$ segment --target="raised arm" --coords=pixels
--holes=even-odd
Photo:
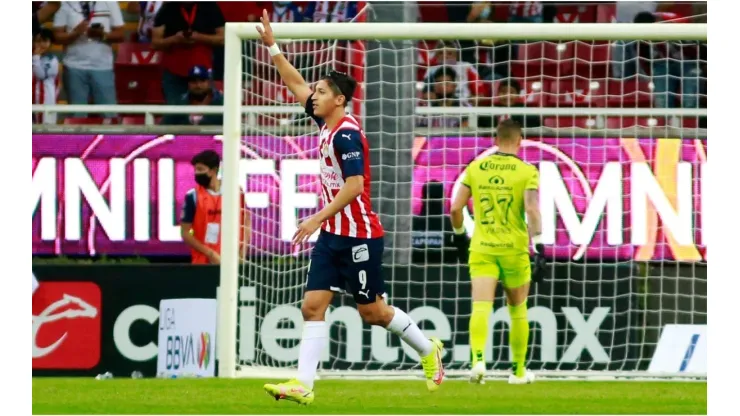
[[[269,21],[269,16],[266,10],[263,10],[263,14],[260,19],[262,26],[256,26],[258,31],[264,44],[269,48],[269,52],[281,78],[288,88],[304,108],[306,103],[312,92],[305,80],[301,75],[282,53],[275,41]]]

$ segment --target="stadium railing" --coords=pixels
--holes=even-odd
[[[540,107],[511,108],[507,107],[432,107],[416,106],[416,116],[435,115],[466,115],[469,120],[469,127],[447,128],[415,127],[416,136],[442,135],[451,134],[459,135],[463,133],[489,135],[496,131],[492,128],[477,128],[477,116],[511,114],[553,116],[587,115],[597,119],[609,116],[669,117],[667,125],[652,127],[632,127],[617,129],[604,128],[602,123],[596,122],[593,128],[569,127],[540,127],[524,129],[527,136],[571,136],[575,134],[589,137],[602,137],[627,134],[642,137],[688,137],[686,133],[690,131],[691,138],[706,138],[707,129],[680,127],[679,118],[706,116],[706,109],[656,108],[586,108]],[[223,114],[223,107],[212,106],[136,105],[32,105],[32,113],[76,114],[80,113],[95,114],[115,113],[121,115],[144,115],[144,125],[105,124],[97,125],[34,124],[32,132],[37,133],[88,132],[102,134],[127,133],[157,133],[166,134],[191,133],[220,134],[223,126],[172,126],[155,124],[155,115],[176,114]],[[243,106],[241,110],[245,117],[244,124],[245,133],[249,132],[250,126],[255,126],[255,132],[292,136],[306,135],[316,131],[313,125],[303,126],[290,125],[276,126],[258,126],[257,117],[261,114],[299,114],[304,112],[299,105],[287,106]]]

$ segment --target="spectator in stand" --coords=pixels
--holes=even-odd
[[[700,42],[669,41],[657,42],[646,42],[640,41],[637,45],[637,55],[641,60],[649,65],[654,86],[653,95],[653,106],[659,108],[677,108],[675,91],[681,91],[681,108],[699,108],[699,92],[701,80],[706,78],[700,65]],[[672,20],[678,17],[674,14],[642,12],[635,16],[634,23],[654,23],[658,21],[657,15],[661,16],[662,20]]]
[[[152,49],[164,51],[162,57],[164,70],[162,80],[164,97],[167,104],[177,104],[181,102],[181,97],[188,92],[189,79],[188,74],[189,70],[195,66],[200,66],[211,69],[213,65],[213,47],[223,45],[224,39],[224,18],[218,5],[214,2],[167,2],[162,5],[155,19],[154,28],[152,32]]]
[[[455,70],[450,66],[440,66],[433,74],[431,80],[425,87],[424,100],[421,105],[430,105],[434,107],[454,107],[467,106],[465,102],[459,99],[457,93],[457,82],[458,76]],[[452,115],[441,114],[420,117],[417,123],[419,127],[446,128],[453,128],[468,127],[468,118],[460,115]]]
[[[233,22],[256,22],[264,7],[261,3],[257,2],[229,1],[219,1],[217,3],[224,19],[224,23]],[[224,48],[221,44],[213,47],[213,66],[212,68],[213,80],[218,81],[223,81],[225,54]],[[246,76],[251,75],[252,68],[249,64],[250,53],[253,48],[247,48],[243,57],[243,67]]]
[[[182,95],[175,105],[200,105],[223,106],[223,94],[213,87],[211,79],[211,71],[202,66],[195,66],[189,71],[188,78],[188,92]],[[223,121],[223,114],[208,114],[204,115],[194,114],[168,114],[163,117],[161,124],[166,125],[221,125]]]
[[[61,2],[55,1],[57,2],[45,2],[41,7],[38,3],[42,2],[33,2],[32,7],[32,36],[35,38],[37,34],[41,31],[41,24],[50,20],[61,7]]]
[[[270,20],[275,22],[294,23],[308,21],[308,19],[304,11],[296,2],[289,1],[287,2],[272,2],[272,11],[270,14],[270,18],[276,20]]]
[[[437,52],[430,62],[430,67],[424,77],[425,83],[430,84],[433,80],[433,76],[442,65],[452,67],[456,75],[457,84],[456,94],[459,100],[462,100],[467,103],[475,103],[478,96],[484,95],[483,86],[477,71],[471,63],[459,60],[459,51],[457,45],[454,41],[444,41],[439,44]]]
[[[117,100],[113,67],[113,53],[112,44],[122,42],[124,38],[124,24],[121,11],[117,2],[64,2],[55,16],[53,26],[55,42],[65,46],[64,67],[64,81],[68,102],[72,104],[88,104],[90,95],[95,105],[115,105]],[[105,117],[114,117],[114,114],[106,114]]]
[[[352,21],[358,14],[358,6],[356,1],[317,1],[315,2],[310,2],[306,8],[305,15],[306,20],[316,22],[338,22],[340,23]]]
[[[511,2],[509,5],[509,16],[508,23],[543,23],[543,6],[542,2]]]
[[[519,83],[514,79],[505,79],[500,81],[494,105],[502,107],[525,107],[521,94],[522,89]],[[507,119],[511,119],[517,122],[523,128],[535,128],[541,126],[541,118],[537,115],[524,115],[513,113],[490,117],[486,116],[479,117],[478,122],[478,126],[483,128],[498,127],[499,123]]]
[[[59,60],[52,54],[48,53],[53,39],[53,32],[47,28],[42,28],[33,41],[32,67],[33,71],[33,104],[41,104],[52,105],[57,103],[57,88],[59,69]],[[56,124],[56,114],[48,114],[34,113],[34,123]]]
[[[129,2],[127,10],[130,13],[139,15],[139,21],[137,31],[135,37],[137,42],[146,43],[150,43],[152,39],[152,32],[156,15],[164,2],[162,1],[146,1],[142,2]]]

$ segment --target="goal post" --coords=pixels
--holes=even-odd
[[[284,237],[286,222],[275,216],[291,211],[287,218],[303,219],[308,212],[303,195],[313,189],[318,178],[318,165],[310,162],[315,130],[291,118],[303,113],[299,105],[270,98],[259,104],[246,103],[253,81],[264,75],[249,72],[261,47],[254,23],[227,23],[225,29],[224,115],[223,133],[221,263],[218,299],[217,356],[219,377],[284,377],[294,367],[300,328],[296,322],[310,247],[290,247]],[[273,32],[277,41],[313,45],[294,54],[299,57],[317,53],[334,53],[338,41],[415,41],[515,39],[519,41],[628,41],[638,39],[648,41],[707,41],[707,24],[513,24],[407,23],[272,23]],[[600,154],[622,150],[639,159],[639,137],[694,138],[700,143],[689,143],[698,160],[706,161],[706,144],[697,126],[688,131],[682,126],[669,124],[617,130],[603,124],[608,116],[633,117],[706,117],[706,108],[644,108],[632,103],[623,107],[541,106],[517,108],[515,113],[523,115],[576,117],[584,115],[593,116],[595,124],[590,132],[577,126],[541,127],[543,137],[572,134],[573,140],[562,145],[575,148],[586,143],[575,137],[593,138]],[[332,335],[328,361],[323,358],[321,376],[396,377],[416,376],[418,367],[404,356],[404,346],[386,344],[386,333],[365,327],[343,302],[331,310],[333,322],[339,322],[342,329]],[[558,282],[559,285],[572,286],[574,302],[561,307],[556,317],[544,307],[529,314],[536,322],[538,357],[566,355],[569,348],[560,339],[574,340],[566,332],[575,330],[581,342],[593,340],[595,329],[588,326],[591,321],[601,319],[600,313],[609,313],[594,295],[601,296],[603,288],[592,290],[585,268],[577,264],[576,254],[588,251],[588,241],[560,241],[559,233],[555,245],[562,244],[562,254],[555,263],[569,265],[573,260],[572,282]],[[459,268],[454,268],[457,277],[451,281],[443,276],[449,265],[408,264],[404,276],[393,274],[389,282],[391,303],[406,301],[432,314],[453,310],[455,314],[452,324],[442,318],[442,328],[421,325],[423,330],[450,332],[449,353],[458,359],[467,353],[453,344],[455,339],[467,329],[459,325],[464,319],[466,298],[456,299],[465,283]],[[618,300],[626,289],[630,296],[649,298],[650,294],[638,284],[651,285],[647,279],[641,283],[633,280],[634,275],[649,274],[651,257],[637,258],[640,244],[613,240],[599,249],[605,252],[631,252],[629,261],[619,256],[604,266],[603,276],[612,275],[616,282],[603,294]],[[638,354],[637,363],[579,366],[577,358],[571,363],[540,367],[545,373],[556,377],[587,374],[593,376],[707,377],[705,373],[660,371],[651,373],[639,371],[650,358]],[[511,107],[490,106],[417,107],[408,118],[438,115],[469,117],[499,116],[511,113]],[[409,173],[424,146],[446,146],[445,142],[429,137],[413,138],[413,149],[403,149],[409,160],[371,160],[374,169],[382,170],[396,163],[404,163]],[[478,157],[483,142],[475,131],[453,134],[457,141],[471,147],[446,152],[443,163],[459,164],[463,154]],[[241,208],[246,202],[240,197],[242,189],[253,213],[252,249],[246,261],[239,255]],[[265,182],[251,179],[251,175],[264,175],[273,181],[302,191],[287,194],[293,201],[282,200],[285,194],[268,196],[258,202],[250,201],[251,194],[276,192]],[[546,158],[559,152],[557,139],[528,142],[526,151]],[[573,167],[572,177],[561,180],[586,183],[589,189],[581,197],[587,202],[596,195],[587,180],[607,180],[588,178],[583,169]],[[649,145],[650,150],[641,156],[646,163],[682,149],[655,149]],[[369,95],[370,89],[386,87],[381,80],[366,80],[357,88]],[[377,360],[377,365],[358,364],[363,360],[372,360],[385,354],[400,356],[399,362]],[[620,351],[645,348],[641,345],[633,345],[629,334],[619,346]],[[400,217],[408,223],[418,214],[414,212],[379,212]],[[407,198],[399,195],[378,195],[372,195],[392,204]],[[275,333],[262,340],[257,334],[268,321]],[[493,322],[506,323],[505,308],[498,308]],[[464,361],[456,361],[449,374],[455,375],[464,371]],[[245,339],[253,351],[241,356],[239,351]],[[676,292],[686,286],[685,277],[678,277],[675,284]],[[570,230],[572,218],[552,225]],[[551,298],[562,297],[562,287],[556,289],[553,284]],[[317,72],[328,64],[309,60]],[[395,251],[409,251],[412,247],[395,247],[390,260],[396,259]],[[410,176],[394,179],[415,187]],[[505,345],[504,336],[499,334],[493,343],[498,346]],[[642,317],[654,313],[646,300]],[[382,132],[365,130],[370,141]],[[684,259],[665,257],[661,262],[680,262]],[[267,351],[271,346],[286,352],[282,355]],[[601,224],[598,219],[594,228],[612,226],[617,223]],[[389,142],[385,142],[380,155],[387,155]],[[614,318],[610,331],[621,331]],[[335,360],[336,352],[353,359]],[[253,165],[245,164],[244,159],[261,160]],[[588,351],[597,362],[598,349]],[[360,117],[365,108],[363,100],[359,100]],[[349,335],[360,330],[360,340]],[[626,179],[617,180],[620,186],[627,185]],[[545,168],[558,169],[554,162]],[[421,271],[421,280],[412,274]],[[507,360],[498,354],[497,362]],[[568,160],[569,167],[579,160]],[[351,339],[352,345],[340,346]],[[428,171],[445,167],[427,167]],[[413,235],[409,227],[405,235]],[[392,118],[396,114],[381,114]],[[260,189],[249,189],[250,184]],[[392,138],[401,139],[400,133]]]

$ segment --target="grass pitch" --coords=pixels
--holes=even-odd
[[[120,379],[100,380],[76,378],[34,378],[33,383],[33,414],[40,414],[707,414],[707,383],[539,381],[533,385],[511,386],[504,381],[491,380],[484,385],[471,385],[465,381],[447,380],[436,393],[428,393],[424,381],[376,381],[320,380],[315,387],[316,399],[312,405],[302,407],[292,402],[276,401],[262,390],[263,380],[185,379]]]

